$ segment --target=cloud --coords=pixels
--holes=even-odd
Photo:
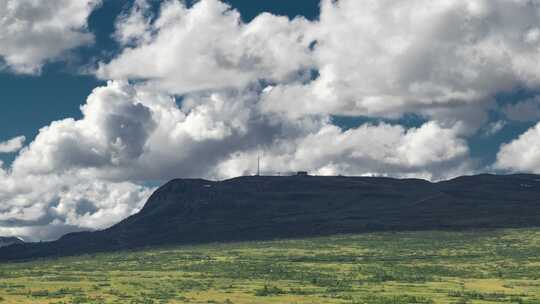
[[[19,136],[3,142],[0,142],[0,153],[14,153],[20,150],[23,146],[25,141],[26,141],[26,137],[24,136]]]
[[[291,21],[287,18],[263,13],[247,24],[242,22],[239,13],[218,0],[202,0],[188,8],[183,2],[170,0],[163,3],[158,18],[152,22],[146,17],[148,5],[139,0],[130,13],[119,18],[115,35],[120,43],[126,46],[120,55],[110,62],[100,64],[97,75],[105,79],[144,79],[146,84],[176,94],[183,94],[188,92],[244,86],[260,79],[277,82],[281,82],[302,77],[302,73],[311,66],[311,59],[309,55],[309,42],[304,38],[305,28],[310,23],[301,17]]]
[[[455,130],[441,128],[436,122],[429,122],[418,128],[406,129],[398,125],[381,124],[377,125],[366,124],[354,129],[345,131],[331,124],[323,124],[319,130],[304,137],[300,137],[293,140],[289,139],[279,140],[263,152],[263,171],[267,173],[285,172],[307,170],[314,174],[327,175],[382,175],[398,177],[421,177],[434,180],[452,177],[468,172],[471,168],[471,164],[468,160],[468,148],[465,141],[457,137]],[[217,167],[218,171],[230,176],[242,175],[253,171],[254,163],[261,151],[250,151],[235,154]]]
[[[540,173],[540,123],[538,123],[516,139],[508,143],[502,145],[497,155],[497,159],[494,168],[504,170]]]
[[[60,59],[68,50],[92,43],[94,38],[87,30],[87,20],[92,10],[100,4],[102,0],[62,0],[44,1],[22,0],[0,0],[0,56],[0,60],[3,59],[8,68],[17,73],[28,74],[38,74],[45,63]]]
[[[179,1],[166,1],[156,18],[146,1],[138,1],[131,11],[118,19],[115,37],[126,48],[110,62],[101,62],[96,72],[99,77],[106,79],[141,79],[146,86],[172,94],[181,94],[198,91],[244,87],[262,81],[271,84],[264,99],[264,109],[297,118],[306,115],[339,115],[396,118],[408,113],[415,113],[437,121],[447,127],[461,123],[464,136],[474,134],[489,120],[487,114],[494,104],[496,94],[518,87],[535,89],[540,83],[540,72],[535,65],[540,44],[539,9],[537,1],[472,0],[444,1],[435,2],[426,0],[400,1],[325,0],[321,2],[321,14],[319,20],[311,22],[302,18],[290,19],[263,13],[248,24],[242,21],[238,12],[218,0],[203,0],[190,7]]]
[[[68,119],[56,121],[41,129],[35,140],[22,150],[12,166],[14,174],[55,174],[79,170],[101,177],[118,180],[160,180],[182,176],[207,176],[208,170],[230,153],[271,143],[277,137],[294,137],[303,136],[318,126],[325,118],[313,117],[292,121],[277,115],[267,115],[258,109],[259,94],[257,89],[233,90],[189,94],[178,100],[172,96],[145,90],[121,81],[110,81],[107,85],[95,89],[81,108],[83,116],[80,120]]]
[[[500,121],[493,122],[487,125],[484,129],[484,136],[490,137],[498,133],[504,129],[506,127],[507,123],[507,122],[503,120],[498,120]]]
[[[472,109],[481,116],[493,101],[493,97],[498,93],[520,86],[527,88],[538,88],[540,71],[537,67],[538,51],[540,44],[537,33],[540,20],[538,1],[504,1],[500,0],[444,1],[415,0],[411,1],[370,1],[342,0],[338,1],[324,0],[321,5],[321,19],[310,26],[306,35],[317,41],[314,47],[313,56],[320,76],[313,81],[306,83],[288,83],[274,88],[267,96],[267,109],[300,115],[318,113],[396,118],[406,113],[417,113],[436,118],[438,111],[444,111],[444,116],[460,115],[462,108]],[[464,122],[485,121],[482,116]],[[453,115],[452,110],[457,108],[459,112]],[[479,128],[474,123],[468,128]]]
[[[31,241],[55,239],[68,232],[106,228],[138,211],[143,205],[153,189],[140,186],[130,182],[111,182],[85,177],[80,171],[67,174],[33,175],[22,176],[0,171],[0,200],[2,204],[0,208],[0,235],[7,235],[22,236],[26,239]]]
[[[34,141],[26,149],[22,150],[19,157],[14,161],[13,166],[14,171],[27,174],[43,174],[60,173],[71,169],[100,168],[109,166],[128,165],[139,157],[142,153],[150,132],[155,126],[149,109],[135,99],[136,91],[126,84],[110,82],[108,86],[96,88],[89,97],[86,104],[81,107],[84,119],[80,120],[68,119],[53,122],[48,126],[42,128]]]
[[[288,116],[268,113],[260,106],[262,93],[260,88],[187,95],[180,101],[169,95],[158,94],[124,82],[109,82],[107,86],[96,88],[82,107],[83,118],[79,120],[68,119],[51,123],[48,127],[42,128],[36,139],[23,150],[12,166],[14,175],[57,174],[76,171],[85,172],[85,176],[94,176],[111,180],[163,180],[179,176],[224,178],[247,172],[234,172],[229,169],[220,170],[221,162],[227,162],[233,156],[244,152],[263,151],[288,160],[276,162],[284,165],[280,168],[276,167],[273,172],[296,169],[302,166],[315,171],[334,162],[352,163],[347,172],[359,174],[375,171],[398,175],[429,171],[434,179],[442,176],[440,165],[458,159],[464,160],[468,154],[468,148],[457,129],[445,127],[434,121],[429,122],[418,128],[407,129],[399,125],[380,124],[376,125],[365,124],[358,128],[344,131],[332,124],[327,116],[308,116],[292,121]]]

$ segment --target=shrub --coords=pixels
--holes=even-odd
[[[256,290],[255,295],[261,297],[266,296],[279,295],[284,294],[284,291],[278,287],[265,285],[262,289]]]

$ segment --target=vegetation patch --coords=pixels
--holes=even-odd
[[[540,229],[510,229],[461,232],[429,231],[425,232],[375,233],[289,240],[173,247],[80,256],[20,263],[0,263],[0,303],[70,304],[78,303],[119,304],[209,303],[222,304],[273,303],[392,304],[478,304],[495,303],[540,304]]]

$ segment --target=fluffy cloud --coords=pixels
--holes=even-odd
[[[23,174],[19,172],[7,171],[0,166],[0,230],[0,235],[8,235],[23,236],[26,240],[54,239],[67,232],[100,228],[105,228],[130,215],[138,210],[149,196],[152,189],[129,182],[112,182],[89,177],[78,171],[72,171],[68,173],[40,174]]]
[[[540,123],[539,123],[527,131],[516,139],[506,144],[502,145],[498,154],[497,155],[497,160],[495,164],[495,168],[504,170],[540,173]]]
[[[260,106],[262,90],[254,88],[238,91],[227,91],[187,95],[181,101],[167,95],[153,93],[124,82],[109,82],[107,86],[95,89],[82,108],[83,116],[81,120],[68,119],[55,122],[42,129],[34,141],[22,151],[12,166],[13,174],[27,175],[42,174],[56,174],[75,171],[111,180],[160,180],[182,176],[227,177],[248,172],[247,168],[238,173],[219,165],[246,151],[256,151],[268,153],[281,160],[273,162],[277,164],[272,172],[303,168],[316,171],[334,162],[343,162],[344,169],[349,161],[351,167],[342,173],[360,174],[371,172],[384,172],[397,175],[419,172],[431,172],[432,178],[441,178],[434,173],[443,164],[465,159],[469,151],[465,141],[459,137],[458,129],[446,128],[435,122],[429,122],[418,128],[407,129],[401,126],[385,124],[373,125],[367,124],[351,130],[343,130],[333,125],[326,116],[308,116],[298,120],[290,120],[288,116],[268,113]]]
[[[537,88],[540,83],[540,70],[536,65],[540,43],[540,13],[537,1],[474,0],[442,1],[415,0],[411,1],[325,0],[321,1],[321,15],[318,21],[310,22],[300,18],[292,20],[263,13],[248,24],[243,23],[237,11],[217,0],[203,0],[188,8],[181,1],[164,2],[157,18],[152,20],[147,1],[138,1],[130,13],[119,18],[115,36],[125,47],[124,51],[110,62],[100,64],[96,74],[103,78],[144,80],[145,85],[176,94],[188,92],[242,87],[263,80],[272,83],[264,97],[266,111],[280,112],[296,118],[305,115],[361,115],[375,117],[397,118],[406,113],[416,113],[438,121],[447,127],[460,124],[464,135],[474,134],[488,119],[486,112],[493,106],[494,95],[517,87]]]
[[[87,32],[87,19],[93,9],[100,4],[102,0],[56,0],[46,1],[24,0],[0,0],[0,53],[0,57],[10,69],[18,73],[27,73],[34,74],[39,73],[44,63],[58,59],[68,50],[93,42],[93,35]]]
[[[324,124],[318,131],[303,137],[292,140],[280,140],[263,152],[263,171],[271,174],[301,170],[308,170],[316,174],[325,175],[336,175],[340,174],[357,175],[381,175],[405,177],[411,176],[432,179],[438,179],[451,177],[468,172],[471,165],[468,161],[468,148],[464,140],[457,137],[455,130],[441,128],[436,122],[429,122],[418,128],[405,129],[401,126],[385,124],[373,125],[368,124],[345,131],[331,124]],[[256,158],[260,151],[253,151],[233,154],[231,158],[221,163],[217,169],[224,174],[232,176],[245,174],[252,171]]]
[[[0,199],[2,203],[0,210],[0,235],[7,235],[22,236],[26,239],[34,241],[54,239],[68,232],[106,228],[136,212],[141,208],[151,193],[151,189],[127,182],[116,183],[105,181],[100,181],[93,178],[86,178],[78,174],[17,176],[10,175],[5,172],[0,172],[0,187]]]
[[[108,63],[101,63],[97,74],[104,79],[143,79],[149,85],[178,94],[200,90],[219,89],[244,86],[259,79],[279,82],[302,77],[302,73],[311,66],[311,59],[309,55],[309,41],[303,38],[308,21],[299,17],[292,21],[285,17],[278,17],[266,13],[260,15],[248,24],[242,22],[239,13],[218,0],[206,0],[198,2],[188,9],[183,2],[168,0],[163,4],[158,18],[151,23],[145,16],[147,7],[143,1],[138,1],[130,14],[121,17],[118,22],[116,36],[126,47],[120,55]]]
[[[84,116],[82,120],[67,119],[54,122],[40,130],[39,134],[29,147],[23,150],[13,164],[14,171],[23,174],[42,174],[59,173],[71,169],[99,168],[109,166],[128,165],[142,154],[144,146],[150,133],[155,126],[149,109],[135,99],[135,90],[124,84],[111,82],[107,87],[96,88],[81,109]]]
[[[36,139],[21,151],[9,170],[0,169],[0,235],[20,235],[30,240],[45,239],[54,239],[67,232],[92,229],[105,228],[134,213],[143,205],[153,189],[137,183],[139,179],[127,180],[116,180],[111,177],[113,168],[121,168],[125,170],[141,156],[149,135],[156,127],[150,110],[137,100],[135,90],[126,84],[110,82],[108,86],[95,89],[81,108],[84,118],[80,120],[69,119],[53,122],[48,126],[41,129]]]
[[[304,136],[319,126],[324,118],[310,117],[296,121],[290,121],[281,116],[263,114],[258,107],[259,95],[257,90],[252,89],[190,94],[179,100],[165,94],[155,93],[138,88],[121,81],[111,81],[106,86],[95,89],[81,108],[83,115],[81,120],[67,119],[55,122],[41,129],[35,140],[22,150],[12,166],[14,174],[50,174],[68,172],[76,170],[102,178],[121,180],[160,180],[182,176],[208,176],[208,170],[229,154],[244,149],[249,149],[271,143],[275,138]]]
[[[0,142],[0,153],[13,153],[18,151],[23,147],[25,140],[26,142],[26,137],[24,136],[19,136],[3,142]]]
[[[299,116],[308,113],[320,113],[396,117],[408,112],[423,113],[431,117],[441,109],[445,110],[445,117],[453,114],[449,111],[456,107],[486,108],[495,94],[520,86],[531,88],[538,88],[540,72],[537,62],[540,43],[538,25],[540,21],[538,1],[473,0],[445,1],[414,0],[409,1],[323,0],[320,19],[310,27],[307,35],[317,41],[313,56],[321,75],[314,81],[306,84],[289,84],[275,87],[268,96],[268,109],[285,112],[296,111]],[[291,108],[289,101],[295,103]]]

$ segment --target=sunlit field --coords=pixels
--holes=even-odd
[[[296,240],[192,246],[112,253],[20,263],[0,264],[0,302],[7,303],[328,303],[540,303],[540,229],[508,230],[464,232],[416,232],[363,234]]]

